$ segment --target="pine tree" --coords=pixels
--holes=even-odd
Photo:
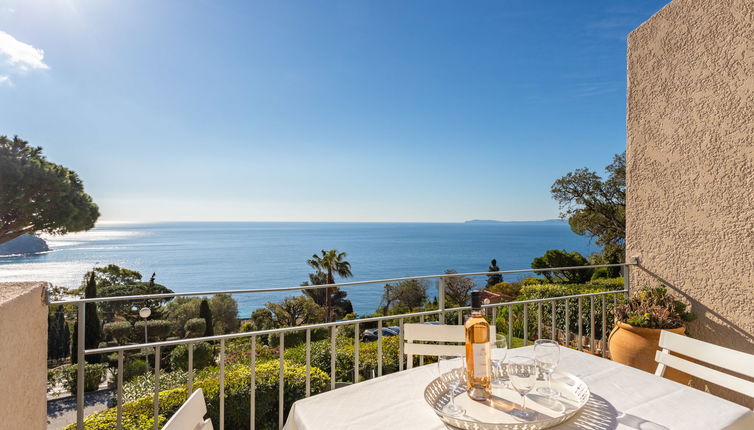
[[[101,337],[101,330],[96,303],[85,303],[85,349],[93,349],[98,347]],[[97,298],[95,273],[91,272],[85,288],[85,298]],[[72,363],[77,363],[78,329],[78,320],[74,326],[73,339],[71,353]],[[89,363],[99,363],[102,358],[98,355],[88,355],[85,360]]]
[[[487,283],[486,287],[488,288],[499,283],[503,281],[503,278],[501,274],[492,274],[488,276]],[[487,272],[497,272],[501,270],[497,265],[496,259],[492,259],[489,267]]]
[[[199,312],[199,317],[205,319],[206,325],[204,336],[213,336],[214,334],[211,310],[209,306],[208,302],[206,298],[201,301]]]
[[[65,321],[64,312],[63,308],[59,306],[54,312],[51,311],[48,316],[48,359],[58,359],[67,357],[69,352],[70,332]]]

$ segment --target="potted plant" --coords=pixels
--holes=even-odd
[[[655,359],[655,352],[659,350],[659,339],[662,329],[679,334],[685,334],[685,323],[694,319],[695,315],[687,310],[687,305],[668,294],[666,286],[661,285],[657,287],[642,287],[627,303],[616,306],[613,312],[616,320],[615,325],[609,337],[609,346],[612,360],[636,368],[649,372],[654,372],[657,366]],[[689,376],[673,369],[667,369],[665,376],[678,382],[689,383]]]

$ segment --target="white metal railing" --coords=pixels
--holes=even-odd
[[[85,359],[86,355],[117,353],[116,402],[117,430],[122,429],[123,401],[123,377],[124,355],[126,351],[154,348],[155,357],[153,410],[154,430],[158,430],[160,360],[162,347],[188,344],[188,393],[193,392],[193,345],[200,342],[220,342],[219,367],[219,429],[225,429],[225,342],[230,339],[247,338],[251,339],[250,366],[250,428],[255,429],[256,341],[259,336],[272,334],[279,335],[278,428],[284,427],[284,366],[285,334],[305,330],[306,338],[306,396],[311,396],[311,334],[313,329],[330,328],[330,371],[331,389],[335,389],[336,377],[336,340],[338,327],[354,325],[354,384],[360,381],[359,347],[361,335],[359,325],[377,322],[377,376],[382,376],[383,370],[382,345],[382,322],[389,320],[398,320],[400,329],[399,338],[399,371],[404,370],[403,338],[403,324],[406,319],[417,319],[424,323],[427,316],[437,316],[439,323],[446,323],[448,314],[457,314],[457,324],[462,324],[464,311],[470,310],[469,306],[450,308],[445,307],[445,282],[447,278],[501,274],[534,273],[608,267],[620,267],[624,278],[623,289],[603,292],[489,304],[482,307],[491,311],[492,320],[496,321],[500,308],[506,309],[508,320],[507,334],[508,346],[512,347],[514,328],[514,313],[518,308],[522,308],[523,341],[525,346],[530,336],[529,329],[529,307],[536,307],[536,337],[541,338],[548,326],[542,319],[544,306],[550,306],[551,320],[549,325],[550,337],[556,339],[560,330],[556,318],[556,311],[560,306],[565,312],[563,335],[565,345],[571,345],[570,318],[570,301],[577,300],[578,329],[576,346],[580,351],[583,347],[583,301],[589,300],[590,324],[589,348],[592,353],[596,353],[595,330],[595,302],[599,302],[601,313],[602,344],[601,351],[602,356],[607,355],[606,338],[608,296],[612,296],[612,305],[616,304],[619,296],[629,297],[629,267],[638,263],[628,263],[551,268],[432,275],[319,285],[276,288],[193,292],[77,299],[51,302],[50,305],[76,305],[78,310],[77,377],[76,403],[77,407],[77,429],[84,430],[84,387]],[[414,280],[425,280],[438,279],[438,309],[404,314],[346,320],[333,322],[229,334],[90,349],[85,349],[85,304],[92,303],[225,294],[238,294],[315,289],[337,287],[357,286]],[[423,365],[423,356],[418,361]]]

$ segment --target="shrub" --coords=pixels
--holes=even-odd
[[[251,371],[248,366],[239,365],[225,368],[225,428],[238,429],[248,429],[250,416],[249,396]],[[256,365],[255,426],[259,429],[277,429],[279,362],[270,361]],[[123,428],[127,430],[152,429],[153,395],[151,394],[123,404]],[[292,404],[305,396],[306,367],[285,361],[284,368],[284,392],[285,416]],[[203,389],[209,414],[215,428],[219,428],[219,382],[216,368],[203,371],[204,378],[196,380],[193,387]],[[159,392],[160,424],[164,423],[187,399],[187,387],[181,386]],[[84,428],[88,430],[100,430],[115,428],[115,407],[85,418]],[[325,391],[330,385],[329,377],[319,369],[311,368],[311,393],[315,394]],[[64,430],[75,430],[76,424],[71,424]]]
[[[84,421],[84,428],[87,430],[111,430],[116,428],[117,418],[117,412],[115,408],[111,408],[104,411],[87,416]],[[128,414],[124,413],[122,417],[122,428],[125,430],[153,430],[153,417],[152,413],[146,414]],[[167,420],[164,415],[158,415],[158,425],[160,428],[165,424]],[[76,422],[65,427],[65,430],[76,430]]]
[[[187,338],[198,337],[203,336],[206,330],[206,320],[203,318],[191,318],[185,323],[184,327],[185,337]]]
[[[624,277],[618,277],[616,278],[611,278],[603,279],[605,278],[591,280],[586,284],[594,288],[602,288],[606,290],[622,290],[624,287]]]
[[[537,285],[527,285],[523,287],[517,301],[549,298],[609,291],[614,289],[590,284],[541,284]],[[605,312],[606,327],[604,333],[609,333],[613,325],[613,320],[608,316],[613,306],[613,296],[609,294],[606,298],[606,310],[602,310],[602,299],[598,297],[594,298],[595,310],[595,339],[602,339],[602,316]],[[523,305],[513,305],[513,336],[522,338],[524,333]],[[568,299],[569,312],[568,325],[571,333],[578,333],[578,299]],[[583,298],[582,303],[582,335],[591,337],[590,306],[589,298]],[[531,303],[528,307],[528,337],[533,340],[537,333],[537,314],[538,306]],[[542,322],[543,330],[548,336],[551,330],[552,312],[552,307],[550,303],[544,303],[542,307]],[[556,329],[565,330],[566,323],[564,299],[556,302]],[[496,324],[501,332],[508,333],[508,307],[500,307]],[[622,294],[616,294],[618,302],[624,300]]]
[[[248,320],[241,325],[240,331],[243,332],[249,332],[253,331],[253,325]]]
[[[209,299],[209,305],[211,312],[213,323],[213,330],[214,334],[234,333],[239,327],[238,312],[238,304],[229,294],[218,294]]]
[[[226,355],[226,365],[239,364],[250,365],[251,339],[247,338],[239,338],[226,341],[226,347],[225,351]],[[263,344],[260,338],[257,338],[256,347],[256,362],[259,363],[279,358],[279,352],[278,348]]]
[[[213,346],[206,342],[199,342],[193,345],[193,367],[196,369],[202,369],[213,364],[215,360],[215,350]],[[177,345],[170,354],[170,361],[172,369],[188,370],[188,345]]]
[[[172,325],[171,321],[165,320],[147,320],[147,333],[150,340],[159,340],[167,338],[170,334],[172,329]],[[144,331],[144,321],[139,321],[135,323],[135,329],[140,333]]]
[[[510,296],[515,298],[519,294],[523,284],[517,283],[500,282],[500,283],[494,285],[488,288],[490,291]]]
[[[285,349],[294,347],[301,344],[304,344],[306,339],[306,330],[298,330],[285,333]],[[311,329],[311,341],[313,342],[325,339],[329,339],[329,329],[325,328]],[[279,344],[279,335],[274,333],[267,336],[267,343],[271,346],[276,348]]]
[[[543,278],[535,277],[527,277],[522,279],[518,283],[523,286],[529,285],[533,285],[544,284],[548,283],[547,279]]]
[[[685,322],[695,319],[695,315],[687,311],[687,305],[671,296],[663,284],[656,287],[642,287],[627,303],[617,306],[614,310],[614,314],[617,320],[638,327],[661,329],[672,329],[682,327]]]
[[[531,266],[534,269],[539,269],[563,267],[585,266],[589,264],[587,259],[577,252],[567,252],[564,250],[552,249],[546,251],[542,257],[537,257],[532,261]],[[583,283],[591,279],[593,269],[589,268],[583,269],[546,271],[541,273],[550,281],[555,282]]]
[[[138,376],[123,384],[123,394],[124,402],[133,401],[143,397],[152,395],[154,391],[154,375],[151,373]],[[187,383],[187,372],[180,370],[169,372],[161,372],[159,380],[161,390],[167,390],[180,387]]]
[[[199,317],[199,309],[201,301],[201,298],[195,297],[176,297],[165,306],[167,317],[173,324],[174,334],[181,337],[185,336],[184,330],[186,322],[191,319]]]
[[[52,393],[57,385],[57,384],[61,379],[60,371],[57,369],[47,369],[47,392]]]
[[[142,359],[135,359],[124,360],[124,381],[129,381],[135,377],[147,373],[147,365],[146,361]]]
[[[85,375],[84,386],[85,392],[96,391],[104,378],[106,366],[105,364],[85,364]],[[74,395],[77,393],[77,365],[69,365],[63,367],[61,371],[61,380],[64,387]]]
[[[352,338],[339,336],[336,340],[336,380],[343,382],[353,382],[354,356],[354,342]],[[359,349],[359,371],[361,380],[372,378],[372,373],[377,374],[377,341],[373,342],[361,342]],[[399,369],[399,336],[383,337],[383,374],[393,373]],[[312,342],[310,354],[312,366],[321,369],[329,374],[331,360],[330,339]],[[285,359],[302,364],[306,364],[306,345],[302,344],[285,351]]]
[[[113,339],[119,344],[125,344],[130,338],[132,334],[132,325],[127,321],[118,321],[104,324],[103,329],[104,334],[109,336]]]
[[[593,281],[599,279],[610,278],[610,272],[607,267],[600,267],[595,269],[591,277],[592,282]]]

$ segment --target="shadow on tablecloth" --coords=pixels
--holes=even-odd
[[[613,430],[617,429],[619,424],[633,429],[642,430],[670,430],[666,427],[643,419],[637,416],[618,411],[612,404],[602,397],[592,393],[589,400],[582,410],[569,420],[564,423],[557,426],[554,428],[593,430]],[[446,428],[454,430],[458,428],[445,424]]]

